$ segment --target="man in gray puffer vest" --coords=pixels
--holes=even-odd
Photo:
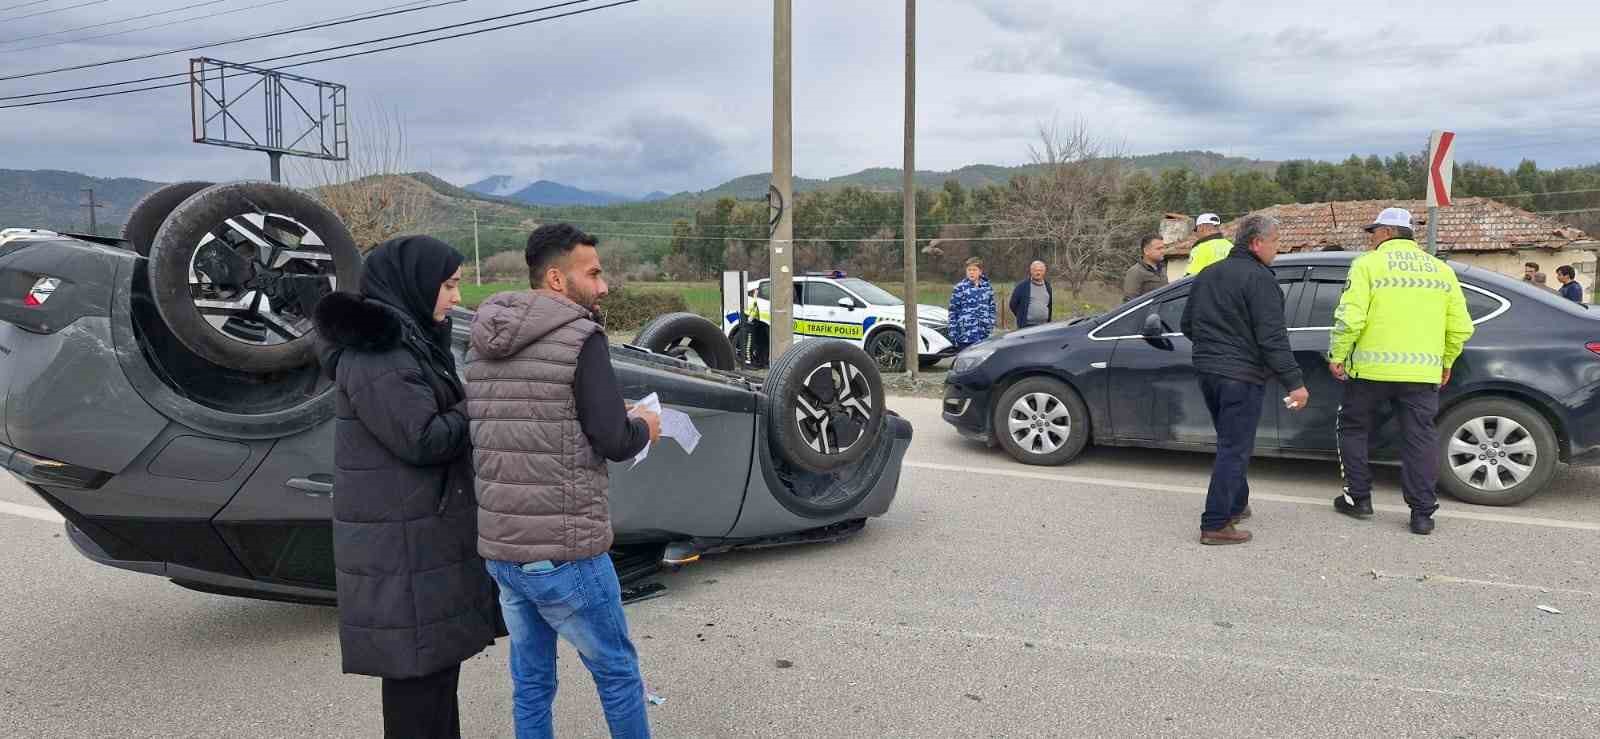
[[[541,226],[530,235],[526,252],[532,290],[496,294],[480,306],[473,323],[466,372],[466,391],[477,477],[478,551],[500,587],[500,604],[510,636],[516,734],[520,738],[554,736],[550,709],[556,693],[556,636],[569,640],[592,673],[612,737],[649,737],[643,682],[622,609],[620,585],[608,552],[614,538],[609,517],[607,460],[625,461],[659,438],[659,417],[643,409],[629,415],[612,368],[605,334],[595,319],[599,300],[607,294],[594,238],[567,224]]]

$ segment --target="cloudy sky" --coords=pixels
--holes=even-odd
[[[1031,136],[1041,122],[1078,120],[1135,154],[1196,148],[1258,158],[1327,157],[1420,150],[1431,127],[1458,132],[1458,158],[1512,165],[1525,156],[1548,166],[1600,162],[1600,47],[1592,41],[1600,10],[1593,2],[1526,0],[1510,11],[1504,2],[1189,0],[1101,3],[1036,0],[922,0],[919,7],[919,169],[948,169],[975,162],[1010,164],[1026,161]],[[358,120],[376,104],[398,112],[408,129],[409,164],[462,184],[496,173],[631,194],[708,188],[734,176],[770,169],[772,16],[766,0],[645,0],[629,5],[470,38],[300,68],[299,73],[344,83]],[[800,176],[825,177],[901,162],[903,4],[895,0],[794,0],[795,168]],[[206,43],[397,5],[402,0],[0,0],[0,77]],[[265,155],[191,144],[188,92],[180,88],[96,100],[0,110],[0,168],[63,168],[101,176],[215,180],[265,176]],[[398,17],[67,73],[0,81],[0,98],[183,71],[194,54],[244,62],[529,9],[557,1],[469,0]],[[199,4],[198,8],[121,23],[110,22]]]

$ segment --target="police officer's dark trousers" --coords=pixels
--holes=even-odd
[[[1377,382],[1352,378],[1345,383],[1342,402],[1338,412],[1338,445],[1345,492],[1352,500],[1359,501],[1371,497],[1372,481],[1369,460],[1369,446],[1379,410],[1387,404],[1393,408],[1401,430],[1402,485],[1404,498],[1415,514],[1431,516],[1438,507],[1435,489],[1440,465],[1435,424],[1439,400],[1438,386],[1430,383]]]

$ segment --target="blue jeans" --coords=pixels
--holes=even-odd
[[[1217,439],[1217,449],[1201,523],[1201,530],[1214,531],[1225,528],[1231,518],[1242,513],[1249,501],[1248,468],[1254,446],[1264,401],[1264,386],[1239,381],[1209,373],[1199,373],[1199,384],[1212,419]]]
[[[518,739],[549,739],[554,736],[551,709],[557,687],[557,636],[563,637],[576,648],[594,680],[612,737],[649,737],[644,689],[637,654],[630,640],[621,602],[620,584],[609,555],[604,553],[588,559],[550,564],[486,561],[487,570],[500,586],[500,603],[511,641],[510,668],[513,683],[515,728]]]

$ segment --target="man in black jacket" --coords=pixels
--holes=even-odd
[[[1285,323],[1283,296],[1269,267],[1278,252],[1278,223],[1270,217],[1257,215],[1246,218],[1238,230],[1237,244],[1225,259],[1196,276],[1181,319],[1181,332],[1193,342],[1192,359],[1217,435],[1217,452],[1201,523],[1201,544],[1238,544],[1250,541],[1251,533],[1235,528],[1238,521],[1249,517],[1247,472],[1264,400],[1265,382],[1275,374],[1286,388],[1294,388],[1284,401],[1290,410],[1302,410],[1310,398],[1297,362],[1292,354]]]
[[[1019,330],[1031,326],[1049,323],[1053,315],[1053,290],[1046,278],[1046,266],[1044,262],[1036,260],[1029,265],[1029,276],[1015,285],[1007,305],[1014,317],[1016,326]]]

